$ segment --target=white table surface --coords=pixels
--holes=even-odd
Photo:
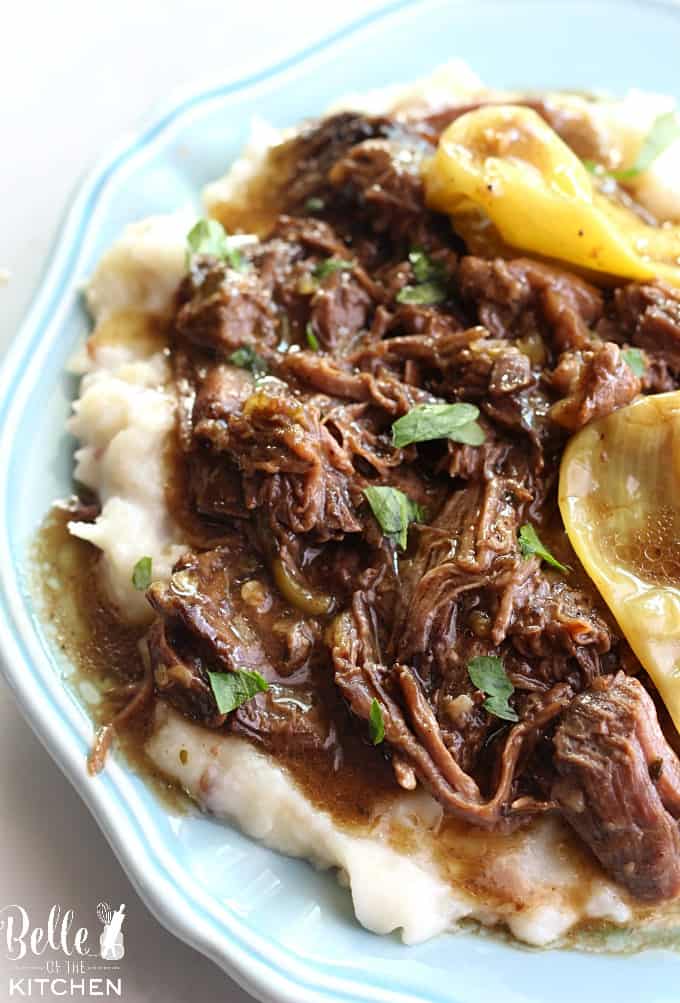
[[[125,132],[136,127],[171,91],[205,77],[235,78],[298,50],[382,4],[363,0],[344,0],[337,4],[274,0],[25,0],[1,6],[0,44],[0,268],[11,272],[7,284],[0,284],[0,352],[4,351],[19,323],[37,283],[62,214],[83,172]],[[4,683],[0,681],[0,906],[21,902],[36,923],[44,924],[51,904],[59,903],[92,920],[96,902],[126,903],[126,953],[122,971],[124,1003],[213,1003],[245,1003],[249,998],[213,964],[166,933],[140,902],[90,815],[21,718]],[[8,964],[0,950],[0,1001],[8,998]]]

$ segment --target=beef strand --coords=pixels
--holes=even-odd
[[[553,787],[553,794],[566,818],[590,847],[608,872],[642,900],[654,902],[680,893],[680,832],[677,821],[680,810],[680,763],[661,732],[652,700],[642,685],[634,678],[619,673],[614,676],[602,677],[572,702],[559,725],[554,738],[555,760],[558,775]]]

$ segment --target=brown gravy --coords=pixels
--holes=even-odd
[[[106,724],[129,698],[124,686],[139,679],[143,671],[139,644],[145,632],[145,627],[132,627],[121,622],[102,596],[98,583],[98,551],[94,546],[69,534],[67,524],[72,515],[64,508],[54,506],[38,534],[34,550],[34,565],[37,590],[46,619],[51,627],[58,645],[75,671],[68,681],[82,696],[81,685],[86,680],[102,695],[98,704],[87,703],[96,725]],[[287,768],[312,802],[332,814],[341,824],[364,826],[381,803],[399,791],[387,759],[374,755],[374,751],[350,726],[345,712],[339,708],[338,725],[342,727],[343,769],[334,769],[332,761],[324,756],[296,755],[277,748],[276,760]],[[185,806],[187,801],[175,785],[162,777],[146,755],[144,746],[150,730],[152,711],[152,707],[118,731],[117,742],[131,766],[150,781],[155,789],[173,808]]]
[[[126,681],[134,682],[143,672],[139,646],[145,628],[127,626],[118,619],[101,596],[97,575],[98,553],[95,547],[68,534],[67,523],[72,515],[63,507],[55,507],[48,515],[36,539],[33,554],[35,590],[45,619],[71,668],[67,682],[83,696],[82,683],[93,685],[102,697],[97,704],[87,703],[97,725],[108,723],[126,698],[124,688]],[[337,825],[365,833],[372,830],[400,793],[387,760],[375,755],[375,750],[351,730],[343,734],[343,764],[339,771],[324,757],[296,757],[277,751],[276,760],[286,768],[313,804],[332,815]],[[444,879],[487,906],[497,908],[504,915],[523,911],[521,897],[510,895],[487,865],[502,853],[521,848],[527,829],[511,834],[488,833],[447,817],[434,825],[431,847]],[[569,932],[567,942],[590,949],[631,951],[650,945],[675,946],[677,909],[660,916],[651,908],[635,908],[637,931],[632,938],[606,920],[585,920]],[[115,740],[128,765],[146,781],[172,812],[190,811],[194,804],[182,790],[158,771],[144,750],[151,727],[152,708],[122,729]],[[582,878],[569,903],[578,909],[584,905],[602,872],[585,847],[564,828],[557,848],[561,859],[577,867]],[[422,849],[423,829],[395,822],[382,830],[396,850],[414,854]]]
[[[124,624],[117,618],[101,595],[97,570],[99,555],[95,546],[68,534],[67,523],[73,516],[66,508],[55,506],[47,516],[38,534],[33,548],[32,575],[43,616],[68,664],[67,681],[85,701],[96,726],[107,724],[130,696],[125,693],[126,680],[133,684],[142,674],[142,664],[138,645],[145,629]],[[143,750],[151,722],[149,712],[140,715],[117,734],[116,740],[130,766],[150,783],[155,791],[172,810],[183,810],[190,804],[183,792],[161,775]],[[96,704],[83,697],[83,683],[92,685],[101,698]]]
[[[71,514],[56,506],[46,519],[35,544],[35,572],[45,614],[61,650],[75,669],[68,682],[81,694],[83,681],[92,684],[101,695],[100,703],[88,706],[97,725],[105,724],[120,709],[125,681],[137,679],[143,670],[138,646],[145,628],[126,626],[117,618],[100,594],[97,571],[98,552],[91,544],[70,536],[66,527]],[[292,756],[278,750],[276,760],[288,769],[311,802],[332,815],[336,823],[343,827],[368,832],[399,792],[387,760],[379,757],[363,738],[349,730],[343,734],[343,768],[335,770],[329,758]],[[450,818],[439,823],[435,845],[443,874],[472,896],[494,905],[508,905],[487,879],[482,862],[520,842],[522,834],[501,835],[482,832]],[[128,724],[117,736],[117,743],[130,767],[147,780],[171,811],[186,811],[192,803],[175,784],[167,781],[144,752],[151,726],[150,710]],[[419,830],[392,824],[387,833],[394,847],[404,852],[416,852],[421,835]],[[575,842],[566,838],[563,853],[579,855],[584,876],[583,897],[598,869]]]

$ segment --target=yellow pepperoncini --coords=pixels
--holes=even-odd
[[[533,109],[511,105],[491,105],[463,114],[443,132],[435,156],[423,166],[428,205],[451,216],[455,227],[474,252],[484,246],[488,253],[501,248],[502,244],[597,273],[637,280],[661,278],[680,286],[680,227],[670,225],[654,226],[644,221],[630,207],[616,202],[599,188],[592,174],[550,126]]]
[[[584,427],[570,441],[562,458],[559,488],[559,506],[568,537],[583,566],[611,610],[636,655],[653,680],[676,725],[680,729],[680,457],[680,392],[642,397],[634,403]]]

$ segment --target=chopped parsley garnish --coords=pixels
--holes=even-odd
[[[231,672],[208,672],[209,680],[218,709],[221,714],[226,714],[236,709],[260,692],[267,691],[269,687],[267,682],[260,673],[254,670],[241,669]]]
[[[517,713],[508,703],[508,699],[514,691],[514,686],[510,681],[504,668],[501,658],[494,656],[478,656],[471,659],[467,666],[469,676],[474,686],[487,696],[482,706],[491,714],[506,721],[517,722],[519,719]]]
[[[446,290],[440,283],[434,282],[426,282],[416,285],[406,285],[399,292],[396,297],[397,302],[404,304],[429,305],[434,305],[443,302],[446,298]]]
[[[432,260],[422,248],[414,247],[409,254],[409,259],[417,284],[404,286],[399,292],[396,298],[398,303],[425,305],[439,304],[446,299],[446,272],[443,264]]]
[[[226,263],[235,270],[244,270],[245,263],[239,250],[232,244],[228,235],[221,223],[213,219],[200,219],[189,232],[187,236],[187,265],[191,265],[191,259],[196,255],[213,256]]]
[[[316,264],[312,269],[312,273],[315,278],[322,280],[328,276],[338,271],[351,270],[354,268],[354,262],[346,260],[334,258],[328,258]]]
[[[151,583],[152,577],[152,558],[148,556],[144,556],[138,560],[134,566],[132,573],[132,583],[135,589],[141,591],[145,591]]]
[[[304,208],[306,212],[321,212],[325,207],[325,203],[323,199],[319,197],[314,196],[307,199],[304,204]]]
[[[590,173],[597,174],[623,181],[631,180],[648,170],[653,163],[674,141],[680,137],[680,122],[675,112],[671,111],[657,117],[642,144],[633,165],[627,168],[609,171],[601,165],[592,160],[584,159],[582,164]]]
[[[251,346],[243,346],[236,350],[228,357],[228,361],[233,365],[251,372],[256,379],[265,375],[268,371],[268,367],[266,361],[259,355],[254,350]]]
[[[406,549],[409,524],[414,521],[418,522],[423,520],[425,516],[423,509],[400,490],[389,486],[369,486],[362,491],[385,536],[397,543],[402,550]]]
[[[305,333],[308,346],[314,351],[320,351],[320,343],[309,321],[306,326]]]
[[[414,443],[446,438],[470,445],[481,445],[485,440],[485,433],[478,423],[479,409],[474,405],[464,403],[428,404],[418,405],[393,423],[392,428],[393,444],[398,448]]]
[[[523,524],[519,530],[518,539],[520,550],[524,557],[535,555],[553,567],[564,573],[568,572],[569,568],[558,561],[541,542],[535,529],[531,524]]]
[[[422,248],[414,247],[410,252],[408,257],[411,264],[414,275],[418,283],[437,282],[442,283],[445,278],[445,271],[444,267],[440,262],[436,262],[431,259]]]
[[[644,354],[640,349],[634,348],[630,348],[622,351],[622,356],[635,375],[639,378],[643,376],[646,370],[647,366]]]
[[[381,706],[375,697],[372,701],[369,714],[369,735],[374,747],[380,744],[384,741],[385,734],[384,721]]]
[[[634,164],[628,168],[611,172],[612,176],[618,180],[628,180],[636,177],[647,170],[656,159],[680,136],[680,123],[675,113],[671,111],[660,115],[655,119],[650,131],[645,138],[635,160]]]

